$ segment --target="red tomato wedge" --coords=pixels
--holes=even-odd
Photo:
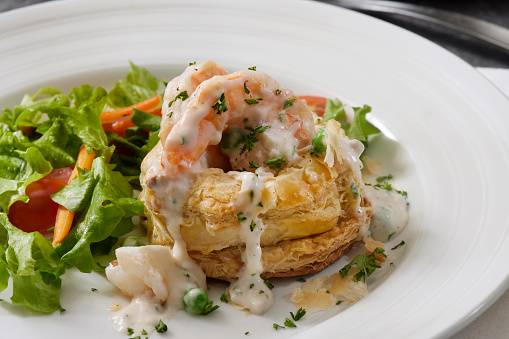
[[[324,113],[327,101],[327,98],[323,97],[315,96],[299,96],[299,98],[305,100],[307,103],[308,109],[314,112],[319,116],[322,117]]]
[[[59,205],[50,198],[50,194],[57,192],[62,187],[67,185],[67,181],[57,179],[60,178],[64,179],[65,175],[65,171],[60,171],[52,177],[47,176],[36,181],[27,186],[25,192],[30,200],[26,203],[19,201],[14,202],[10,207],[8,216],[11,223],[18,228],[25,232],[31,232],[38,231],[42,233],[54,226],[58,207]],[[67,173],[71,173],[72,169]]]

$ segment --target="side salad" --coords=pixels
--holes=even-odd
[[[125,80],[118,81],[108,93],[104,88],[85,85],[75,88],[67,95],[52,87],[43,87],[32,95],[26,95],[14,109],[4,109],[0,117],[0,292],[12,284],[11,304],[26,306],[40,312],[49,313],[63,309],[58,294],[62,284],[61,276],[72,266],[83,272],[103,271],[110,259],[103,260],[104,255],[111,253],[114,248],[122,245],[122,237],[134,229],[133,217],[144,215],[144,204],[133,197],[133,192],[140,187],[139,178],[141,161],[158,140],[162,83],[145,69],[130,62],[130,70]]]

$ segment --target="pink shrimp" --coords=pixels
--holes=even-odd
[[[183,104],[179,119],[168,134],[164,144],[163,167],[179,168],[183,166],[192,166],[204,153],[209,146],[219,144],[225,131],[243,131],[243,142],[234,146],[235,150],[229,153],[232,168],[244,168],[253,161],[263,162],[278,156],[288,158],[295,154],[295,150],[308,146],[314,134],[313,114],[307,109],[305,101],[301,100],[289,90],[282,87],[268,75],[258,71],[242,70],[229,75],[215,76],[202,82]],[[257,142],[263,133],[264,142]]]

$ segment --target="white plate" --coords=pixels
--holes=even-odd
[[[509,251],[507,194],[509,166],[509,102],[497,89],[467,64],[435,45],[411,33],[366,16],[323,4],[301,1],[138,1],[93,1],[53,2],[0,14],[0,98],[2,107],[11,107],[25,94],[45,84],[65,88],[86,83],[107,87],[126,74],[128,59],[148,68],[159,76],[168,79],[182,71],[188,62],[212,59],[233,70],[255,65],[298,93],[341,97],[357,104],[370,104],[373,108],[373,121],[383,128],[389,138],[374,146],[384,151],[383,159],[399,183],[410,193],[411,221],[407,229],[393,242],[406,241],[406,253],[393,274],[378,284],[366,298],[340,314],[323,313],[303,318],[297,329],[273,330],[272,323],[282,323],[294,309],[287,300],[291,288],[298,285],[294,278],[276,282],[276,306],[264,316],[246,316],[226,305],[207,317],[193,317],[181,312],[169,325],[171,337],[201,338],[205,335],[226,338],[238,338],[248,331],[252,337],[345,338],[423,338],[450,335],[475,318],[501,295],[508,283],[509,270],[506,261]],[[4,302],[0,304],[2,336],[30,338],[126,338],[126,334],[114,334],[108,321],[108,305],[120,298],[103,276],[72,273],[65,277],[62,301],[66,313],[43,316],[25,312]],[[212,293],[217,302],[219,288]],[[327,272],[337,271],[339,263]]]

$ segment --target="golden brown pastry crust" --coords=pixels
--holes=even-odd
[[[365,200],[361,201],[362,213],[358,211],[358,198],[351,193],[350,184],[355,181],[353,172],[347,163],[337,163],[332,168],[323,163],[321,159],[307,154],[285,168],[274,177],[266,180],[261,201],[264,207],[260,217],[266,227],[261,238],[263,270],[262,278],[300,275],[319,271],[341,257],[359,237],[359,231],[369,220],[372,211]],[[218,168],[209,168],[200,173],[191,187],[188,199],[184,206],[184,218],[181,228],[181,233],[187,244],[190,256],[199,263],[207,276],[220,279],[230,280],[236,278],[241,265],[241,249],[244,245],[239,237],[240,229],[234,203],[241,187],[241,181]],[[149,220],[149,240],[151,244],[167,245],[172,246],[173,240],[165,226],[165,222],[152,190],[146,188],[144,192]]]

